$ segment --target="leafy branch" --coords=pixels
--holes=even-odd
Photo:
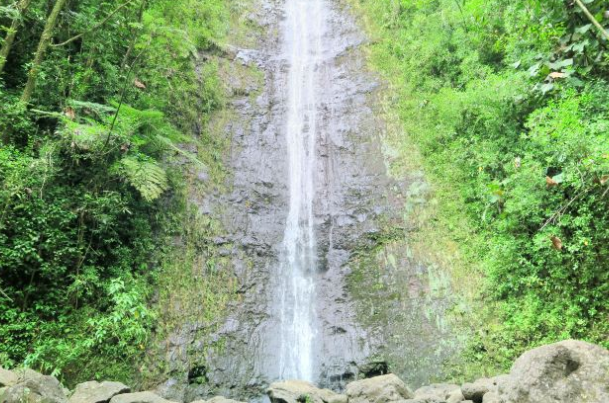
[[[101,27],[106,23],[117,13],[122,9],[126,7],[136,0],[128,0],[127,2],[122,4],[109,14],[107,17],[91,28],[63,42],[56,44],[50,45],[54,47],[59,47],[64,46],[77,40],[90,33],[95,31]]]

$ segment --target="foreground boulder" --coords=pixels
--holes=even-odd
[[[60,382],[55,377],[40,374],[34,371],[26,370],[18,375],[18,383],[6,389],[0,397],[0,403],[67,403],[67,397],[64,389]]]
[[[537,348],[522,355],[513,365],[505,385],[499,385],[502,390],[501,398],[506,403],[609,403],[609,351],[599,346],[580,341],[570,340]]]
[[[9,387],[14,385],[18,383],[19,379],[18,375],[12,371],[7,370],[0,367],[0,388]]]
[[[119,382],[102,382],[90,381],[92,382],[87,382],[77,385],[72,395],[69,400],[69,403],[108,403],[110,399],[119,394],[130,392],[130,388],[127,386]]]
[[[390,374],[348,383],[346,391],[349,403],[385,403],[402,401],[413,397],[412,393],[402,381],[396,375]]]
[[[483,378],[471,383],[466,383],[462,385],[461,389],[465,400],[470,400],[476,403],[482,403],[484,395],[489,392],[497,390],[497,386],[492,379],[487,378]]]
[[[489,392],[484,395],[482,403],[503,403],[503,400],[498,393],[499,392],[490,391],[492,392]]]
[[[432,384],[434,385],[425,386],[416,390],[414,393],[414,400],[423,403],[459,403],[465,400],[458,385],[450,384]]]
[[[191,402],[192,403],[245,403],[231,399],[226,398],[222,396],[218,396],[212,398],[208,400],[199,400]]]
[[[161,397],[152,392],[146,391],[145,392],[129,393],[119,394],[113,397],[110,401],[110,403],[172,403],[172,402]]]
[[[320,389],[308,382],[293,380],[280,382],[271,384],[267,391],[272,403],[347,403],[347,397],[336,393],[326,389]]]

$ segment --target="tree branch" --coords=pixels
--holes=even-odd
[[[105,143],[102,149],[102,151],[106,149],[110,141],[111,135],[114,128],[117,120],[126,95],[127,88],[129,84],[130,77],[139,59],[147,48],[143,48],[133,61],[131,66],[126,76],[119,103],[114,115],[111,125],[109,129]]]
[[[130,0],[125,3],[119,6],[113,11],[103,20],[94,26],[90,29],[83,32],[61,43],[51,45],[54,47],[59,47],[64,46],[81,38],[85,35],[94,31],[101,27],[117,13],[124,8],[136,0]]]
[[[609,33],[596,19],[591,13],[581,0],[575,0],[575,3],[581,8],[584,13],[592,23],[594,25],[595,25],[606,39],[609,40]]]
[[[556,220],[577,200],[582,196],[588,192],[586,190],[582,190],[573,197],[567,204],[562,206],[553,213],[552,215],[543,225],[538,231],[539,232],[541,231]]]
[[[10,298],[1,287],[0,290],[0,294],[10,301],[10,302],[14,302],[13,299]]]

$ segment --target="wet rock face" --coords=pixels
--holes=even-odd
[[[377,297],[388,301],[378,305],[383,311],[397,313],[383,322],[370,325],[360,323],[361,313],[346,285],[346,278],[355,270],[351,265],[354,249],[374,246],[382,224],[391,209],[401,213],[403,198],[396,206],[394,192],[403,193],[408,183],[397,184],[387,176],[380,138],[384,127],[375,114],[379,81],[366,70],[362,33],[342,1],[323,1],[322,48],[312,89],[316,94],[316,102],[308,107],[317,110],[314,191],[314,213],[317,260],[315,279],[316,334],[314,344],[315,383],[322,387],[340,391],[350,382],[361,378],[387,374],[397,361],[405,363],[398,374],[418,387],[436,372],[448,350],[442,346],[443,355],[437,353],[439,336],[435,324],[443,322],[427,312],[423,306],[394,301],[377,292]],[[239,283],[236,300],[229,317],[211,340],[201,340],[197,335],[198,324],[185,324],[170,340],[167,356],[171,378],[156,390],[167,398],[191,401],[219,394],[237,399],[246,399],[261,395],[270,383],[281,378],[277,363],[278,335],[281,324],[273,305],[286,273],[278,269],[289,203],[288,168],[286,135],[287,91],[290,66],[283,39],[288,29],[284,0],[256,0],[257,6],[246,18],[261,29],[254,35],[257,40],[242,46],[231,46],[227,51],[232,64],[256,70],[261,81],[245,79],[228,80],[231,116],[217,135],[231,138],[230,155],[226,156],[226,165],[231,174],[226,184],[227,192],[208,195],[205,200],[197,200],[202,211],[220,219],[227,234],[216,242],[224,256],[230,256]],[[422,268],[396,253],[399,266],[394,271],[405,271],[403,265],[413,266],[408,275],[420,282]],[[427,300],[423,287],[417,282],[409,301]],[[193,377],[183,375],[203,367],[205,376]],[[393,289],[386,289],[387,294],[403,293],[403,281]],[[392,271],[375,264],[373,269],[388,273]],[[420,366],[422,355],[429,361]],[[404,333],[395,338],[398,328]]]
[[[235,115],[225,125],[223,134],[231,138],[231,152],[226,162],[231,175],[227,182],[228,193],[211,195],[202,204],[209,214],[220,218],[227,234],[221,241],[225,256],[231,256],[233,268],[239,282],[237,303],[214,339],[222,348],[209,348],[209,340],[197,340],[195,331],[186,326],[171,339],[171,349],[168,356],[174,377],[158,389],[165,397],[190,401],[220,394],[240,400],[262,394],[270,383],[280,378],[277,363],[277,330],[280,326],[273,303],[279,284],[276,280],[288,274],[277,271],[289,203],[288,170],[286,135],[286,86],[290,67],[282,39],[286,31],[285,1],[259,0],[257,9],[248,18],[264,30],[254,48],[232,47],[230,53],[234,63],[258,70],[263,78],[260,83],[240,82],[232,93],[230,107]],[[370,234],[378,231],[377,219],[385,212],[385,190],[389,185],[369,97],[377,86],[377,81],[363,70],[364,58],[353,52],[364,39],[348,13],[337,2],[323,1],[324,28],[322,35],[323,49],[314,84],[318,125],[315,151],[316,167],[314,181],[314,215],[317,261],[315,305],[318,327],[314,343],[315,382],[323,387],[339,390],[362,374],[377,375],[387,373],[386,366],[362,370],[368,362],[368,357],[380,342],[360,327],[344,282],[351,269],[346,265],[354,248],[366,242]],[[184,379],[180,374],[201,366],[205,367],[205,378]]]
[[[387,210],[386,196],[391,182],[386,174],[375,118],[370,105],[370,95],[377,89],[378,81],[365,71],[365,59],[358,49],[365,39],[347,11],[339,8],[340,3],[327,1],[327,31],[324,36],[327,59],[318,83],[322,127],[318,141],[317,201],[315,208],[318,218],[318,239],[321,265],[317,284],[320,303],[318,313],[322,327],[318,337],[320,345],[317,360],[320,386],[342,391],[347,383],[361,377],[361,367],[367,364],[380,341],[362,328],[358,321],[351,297],[346,289],[345,280],[351,271],[348,263],[354,251],[360,246],[368,242],[369,235],[378,231],[378,220]]]

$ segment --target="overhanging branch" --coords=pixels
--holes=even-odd
[[[592,23],[601,33],[608,41],[609,39],[609,33],[596,19],[591,13],[581,0],[575,0],[575,2],[582,10],[587,17]]]
[[[113,11],[103,20],[94,26],[90,29],[79,34],[61,43],[51,45],[54,47],[59,47],[64,46],[79,39],[88,34],[96,30],[102,26],[111,19],[114,15],[127,6],[136,0],[130,0],[123,4],[118,7]]]

